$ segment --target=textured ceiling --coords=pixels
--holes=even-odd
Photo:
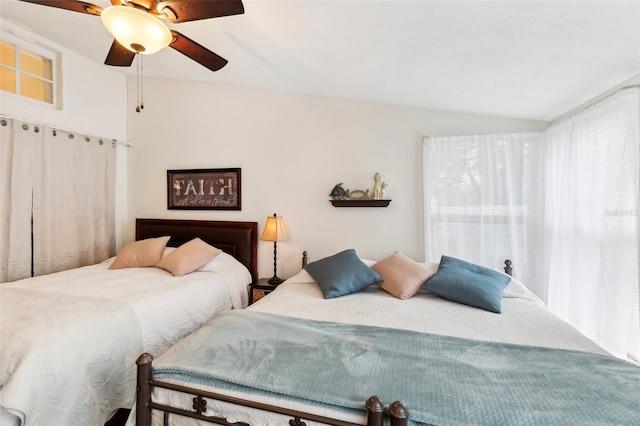
[[[245,14],[235,16],[177,24],[172,27],[229,60],[226,67],[214,74],[170,48],[144,58],[145,76],[199,81],[304,94],[549,121],[640,72],[640,1],[368,1],[244,0]],[[11,0],[0,0],[0,16],[100,63],[104,62],[112,40],[97,17]],[[130,74],[135,72],[135,67],[113,69]],[[106,8],[110,2],[100,0],[92,2]]]

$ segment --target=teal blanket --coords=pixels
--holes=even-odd
[[[615,358],[576,351],[494,343],[393,329],[297,319],[248,311],[235,310],[220,315],[154,361],[154,376],[159,379],[179,378],[191,382],[269,395],[326,406],[340,410],[363,409],[364,402],[370,395],[377,395],[387,403],[400,399],[409,408],[411,420],[416,424],[445,425],[640,425],[640,367]]]

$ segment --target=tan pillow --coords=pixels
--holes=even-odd
[[[151,238],[129,243],[120,251],[111,265],[109,269],[117,269],[139,267],[144,267],[155,266],[158,261],[162,258],[163,252],[166,245],[170,238],[168,235],[163,237]]]
[[[370,267],[384,278],[381,287],[386,291],[395,297],[401,299],[408,299],[415,295],[421,287],[434,273],[431,269],[412,260],[400,252],[396,252]]]
[[[161,259],[155,266],[165,269],[175,276],[181,276],[192,272],[196,270],[209,262],[215,257],[223,251],[206,243],[199,238],[197,238],[185,243]]]

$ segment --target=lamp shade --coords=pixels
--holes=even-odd
[[[274,214],[273,216],[267,217],[267,221],[263,232],[260,239],[264,241],[269,241],[276,242],[285,241],[289,239],[284,223],[283,218]]]
[[[173,37],[168,27],[159,19],[153,15],[142,10],[127,6],[121,5],[116,5],[105,8],[101,14],[101,19],[105,27],[122,46],[136,53],[151,54],[156,52],[168,46],[172,42]]]

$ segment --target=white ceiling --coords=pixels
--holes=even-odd
[[[246,14],[171,25],[177,30],[227,59],[230,63],[220,71],[213,73],[170,48],[144,58],[144,76],[200,81],[297,93],[548,121],[640,73],[640,0],[618,1],[397,1],[366,1],[244,0]],[[12,0],[0,0],[0,16],[102,64],[112,41],[98,17]],[[112,68],[128,74],[135,73],[135,65],[129,68]],[[99,0],[92,3],[107,7],[109,1]]]

